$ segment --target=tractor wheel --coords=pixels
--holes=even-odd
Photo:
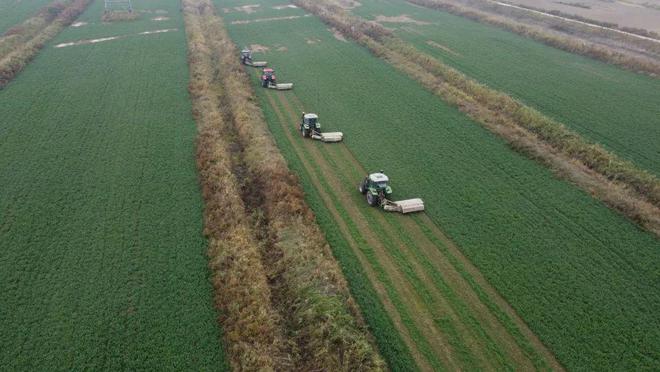
[[[303,138],[308,137],[308,134],[306,129],[305,128],[301,128],[301,134]]]
[[[365,186],[365,183],[363,182],[361,182],[358,189],[360,193],[364,195],[365,193],[366,195],[367,189]]]
[[[378,205],[378,198],[374,196],[371,192],[367,192],[366,198],[369,205],[374,207]]]

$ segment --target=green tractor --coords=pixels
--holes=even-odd
[[[384,200],[389,198],[392,193],[392,188],[388,185],[389,179],[382,171],[370,174],[363,180],[359,187],[359,192],[366,196],[366,199],[369,205],[374,206],[380,206]]]
[[[302,137],[306,138],[310,138],[321,141],[326,142],[338,142],[342,141],[343,137],[343,132],[320,132],[321,125],[318,119],[318,115],[311,113],[307,113],[303,112],[302,115],[300,125],[300,130]]]
[[[367,203],[371,206],[376,207],[381,207],[386,211],[405,213],[421,211],[425,209],[422,199],[417,198],[398,201],[391,201],[392,189],[388,184],[389,178],[381,171],[367,175],[358,188],[360,193],[366,196]]]

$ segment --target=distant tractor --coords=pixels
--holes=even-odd
[[[318,140],[325,142],[338,142],[342,141],[343,137],[343,132],[329,132],[323,133],[320,131],[321,125],[318,119],[318,115],[313,113],[307,113],[303,112],[302,115],[300,125],[300,130],[302,137],[306,138],[310,138]]]
[[[280,84],[276,83],[276,77],[274,69],[270,68],[264,68],[261,79],[262,87],[280,90],[285,90],[292,89],[293,85],[292,83]]]
[[[425,209],[422,199],[417,198],[398,201],[391,201],[392,190],[388,183],[389,179],[381,170],[380,172],[372,173],[366,176],[359,186],[359,192],[366,196],[367,203],[371,206],[380,207],[387,211],[406,213],[421,211]]]
[[[264,67],[268,64],[267,63],[266,61],[261,61],[257,62],[253,61],[252,56],[252,52],[249,48],[244,48],[241,52],[241,63],[245,65],[256,67]]]

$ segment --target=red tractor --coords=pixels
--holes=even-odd
[[[261,79],[262,87],[280,90],[287,90],[292,89],[293,83],[278,84],[276,81],[275,71],[271,68],[264,68],[263,73]]]
[[[262,87],[267,88],[269,88],[271,85],[274,86],[276,85],[276,78],[274,69],[270,68],[263,68],[263,73],[261,78],[262,82]]]

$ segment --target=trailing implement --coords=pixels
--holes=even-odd
[[[389,178],[381,171],[367,175],[358,188],[361,194],[366,195],[366,199],[369,205],[374,206],[380,206],[386,211],[398,212],[403,214],[421,211],[425,209],[423,200],[419,198],[408,199],[400,201],[391,201],[392,189],[388,184]]]
[[[267,65],[267,61],[253,61],[252,56],[252,51],[248,48],[244,48],[241,52],[241,63],[244,65],[256,67],[266,67]]]
[[[307,113],[303,112],[302,115],[300,125],[300,130],[302,137],[306,138],[310,138],[324,142],[339,142],[343,140],[343,132],[320,132],[321,125],[318,119],[318,115],[313,113]]]
[[[293,88],[293,83],[285,83],[279,84],[276,82],[276,78],[274,69],[270,68],[264,68],[263,71],[262,78],[261,76],[262,87],[267,88],[279,90],[289,90]]]

